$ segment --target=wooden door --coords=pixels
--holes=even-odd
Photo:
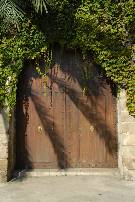
[[[98,72],[98,68],[89,61],[83,63],[79,52],[65,50],[63,53],[57,49],[53,52],[54,63],[50,69],[46,78],[39,76],[32,64],[27,64],[20,78],[17,94],[16,121],[17,144],[16,167],[19,168],[43,168],[94,167],[117,167],[117,146],[116,125],[115,98],[112,94],[112,91],[110,85],[106,80],[103,75]],[[41,64],[41,72],[45,65]]]

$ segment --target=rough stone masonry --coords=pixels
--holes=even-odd
[[[126,105],[126,94],[124,90],[123,91],[122,90],[118,99],[118,103],[117,107],[118,111],[118,150],[119,148],[118,157],[118,163],[121,174],[127,179],[131,179],[131,180],[135,179],[135,118],[129,115]]]
[[[8,132],[7,132],[9,127],[8,120],[8,119],[4,110],[1,110],[0,113],[0,182],[4,182],[7,181],[8,165]]]

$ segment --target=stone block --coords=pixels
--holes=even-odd
[[[135,146],[135,134],[134,134],[124,133],[126,134],[122,134],[122,140],[121,144],[124,146]]]
[[[0,171],[6,171],[8,166],[8,160],[6,159],[0,159]]]
[[[126,104],[126,101],[125,100],[121,100],[119,105],[121,113],[122,112],[128,112]]]
[[[117,104],[119,112],[123,111],[127,111],[126,100],[126,92],[124,90],[122,91],[121,92],[118,99],[118,106]]]
[[[126,159],[124,158],[129,159],[135,159],[135,146],[123,146],[122,151],[122,159]]]
[[[8,156],[8,148],[4,147],[0,147],[0,151],[3,151],[1,152],[0,153],[0,159],[6,159]]]
[[[126,97],[126,92],[123,88],[123,91],[122,89],[119,95],[119,99],[125,99]]]
[[[121,123],[121,128],[120,129],[121,133],[135,134],[135,123]]]
[[[3,137],[1,138],[0,139],[0,159],[4,159],[7,158],[8,154],[7,155],[8,151],[8,143],[6,137],[5,138]]]
[[[121,122],[128,123],[126,122],[130,123],[134,123],[135,126],[135,118],[133,116],[129,115],[129,112],[128,111],[124,111],[122,112],[121,113]]]
[[[5,132],[6,131],[6,127],[5,123],[1,114],[0,115],[0,133]]]
[[[0,171],[0,183],[4,183],[7,182],[7,171]]]
[[[129,180],[132,181],[130,180],[135,181],[135,170],[126,170],[124,173],[124,178],[127,180]]]
[[[130,170],[135,170],[135,157],[133,158],[123,158],[123,163],[125,167],[129,170],[132,169]]]
[[[135,170],[135,146],[123,146],[122,149],[122,165],[124,169],[124,175],[125,177],[126,173],[128,173],[128,170]]]

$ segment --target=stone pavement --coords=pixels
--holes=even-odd
[[[135,182],[129,181],[125,181],[118,176],[50,176],[48,177],[31,177],[19,179],[8,183],[0,184],[0,202],[135,202]]]

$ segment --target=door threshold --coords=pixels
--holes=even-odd
[[[25,177],[37,177],[54,176],[88,176],[92,175],[105,176],[116,176],[120,175],[119,170],[118,168],[69,168],[67,169],[30,169],[20,170],[22,171],[16,170],[14,173],[14,178]]]

